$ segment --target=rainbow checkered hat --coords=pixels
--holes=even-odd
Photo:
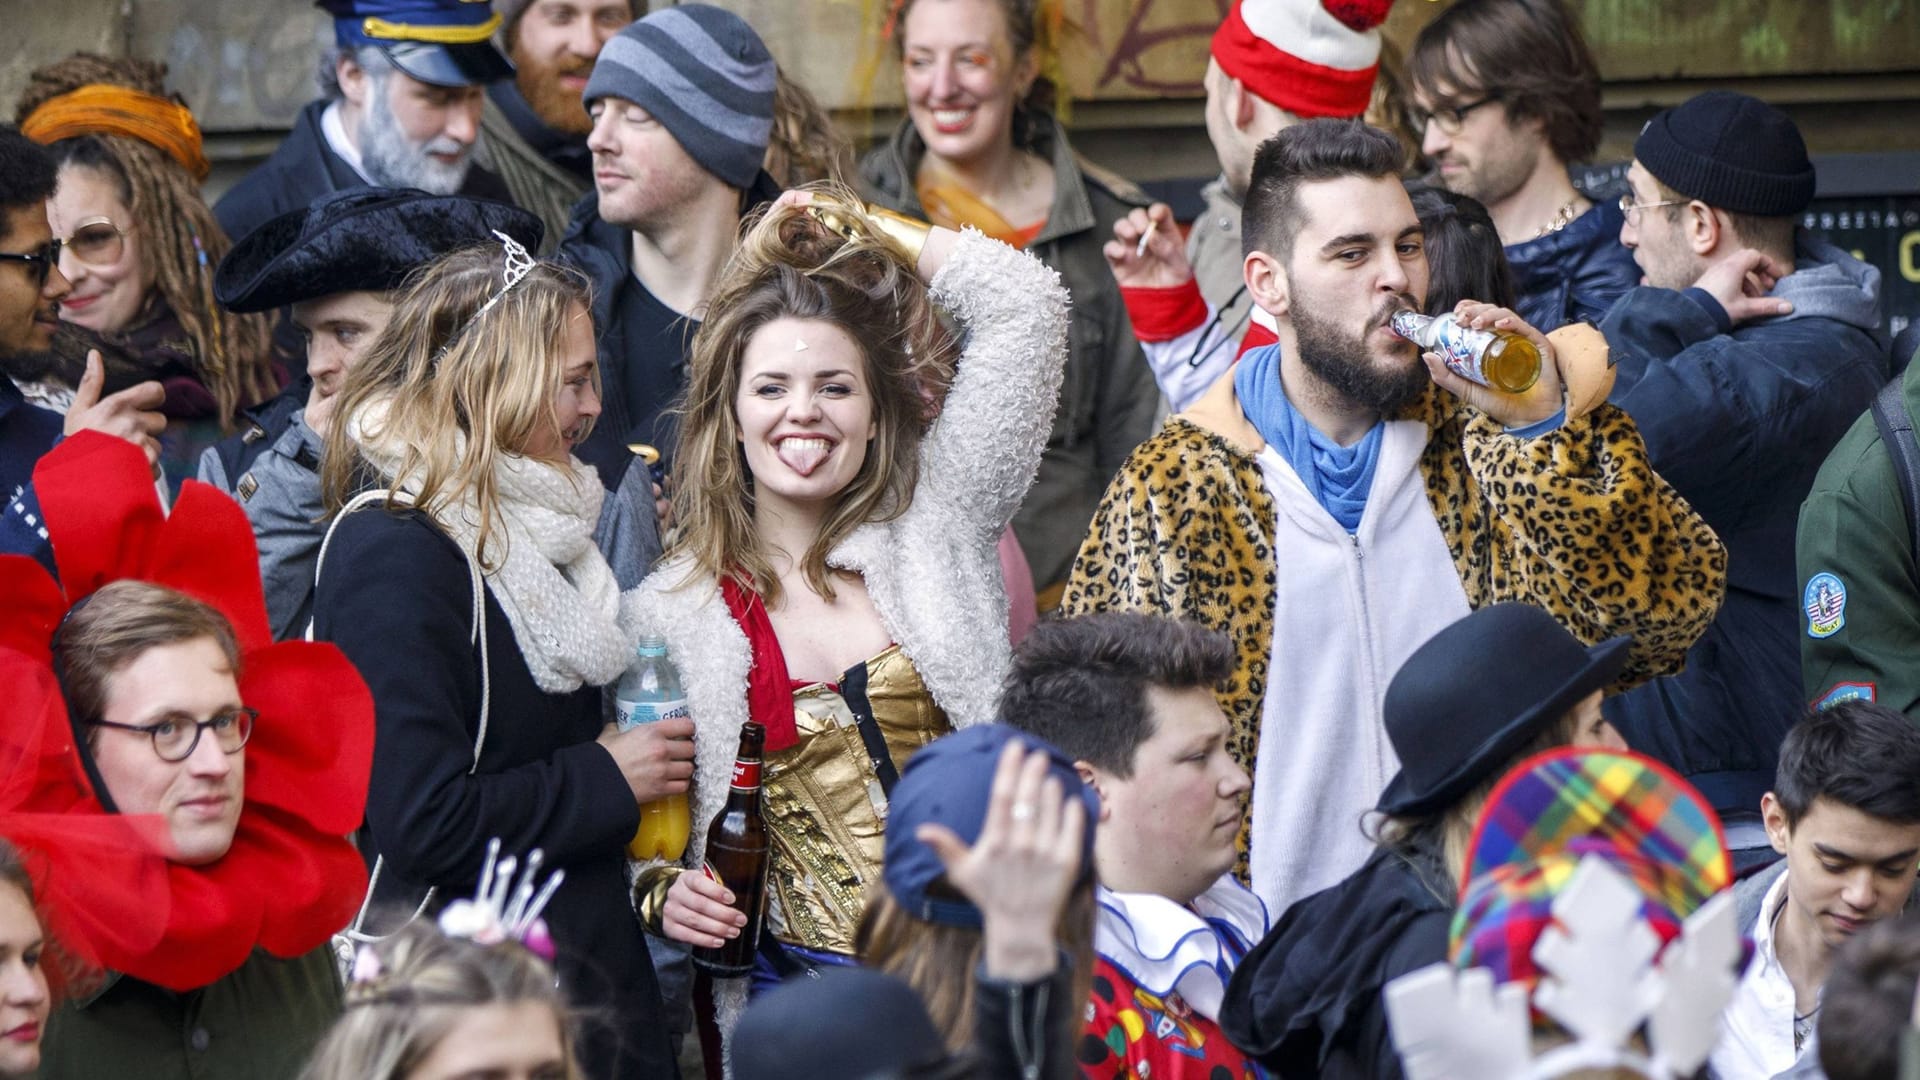
[[[1628,877],[1644,897],[1640,914],[1664,942],[1674,939],[1685,919],[1732,881],[1731,863],[1720,822],[1701,794],[1663,765],[1639,754],[1562,748],[1531,757],[1517,766],[1494,788],[1476,826],[1450,936],[1450,958],[1458,968],[1487,967],[1498,983],[1538,981],[1533,945],[1554,919],[1550,908],[1584,857],[1597,854]]]

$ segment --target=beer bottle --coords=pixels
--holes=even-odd
[[[715,976],[734,977],[748,974],[753,967],[764,914],[764,901],[769,868],[769,843],[761,806],[761,770],[765,731],[762,725],[750,721],[743,725],[728,800],[712,822],[707,835],[704,873],[724,885],[735,897],[733,906],[748,917],[738,936],[715,948],[697,947],[692,954],[693,964]]]
[[[1536,383],[1541,369],[1541,357],[1534,343],[1522,335],[1509,330],[1473,329],[1460,325],[1452,313],[1432,317],[1405,310],[1393,314],[1391,325],[1395,333],[1439,355],[1449,369],[1472,382],[1511,394],[1522,394]]]

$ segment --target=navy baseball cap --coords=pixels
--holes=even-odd
[[[459,87],[496,82],[513,76],[515,68],[491,41],[502,20],[484,0],[318,0],[315,4],[333,16],[336,44],[343,49],[377,46],[399,70],[418,81],[440,87]]]
[[[1090,876],[1099,803],[1095,791],[1081,781],[1072,761],[1046,741],[999,723],[966,728],[928,744],[910,759],[891,795],[885,838],[883,877],[890,893],[908,914],[930,923],[979,929],[983,925],[981,912],[969,901],[946,889],[936,896],[929,890],[946,872],[935,850],[914,836],[920,824],[943,824],[969,845],[977,841],[984,827],[995,773],[1004,748],[1011,740],[1049,754],[1049,774],[1057,778],[1068,795],[1078,794],[1086,808],[1082,874]]]

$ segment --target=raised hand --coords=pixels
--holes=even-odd
[[[1738,324],[1752,319],[1788,314],[1794,309],[1789,301],[1768,295],[1779,279],[1791,273],[1793,268],[1755,249],[1742,248],[1714,261],[1694,284],[1713,296],[1721,305],[1733,323]]]
[[[978,838],[970,847],[945,825],[922,825],[914,834],[940,857],[949,883],[983,912],[985,964],[988,977],[1027,983],[1051,973],[1057,964],[1057,928],[1067,900],[1083,871],[1085,808],[1079,793],[1064,791],[1059,780],[1048,774],[1048,754],[1041,750],[1026,751],[1017,740],[1003,750],[995,772],[986,821]]]
[[[1114,223],[1114,239],[1105,244],[1102,250],[1117,282],[1123,287],[1169,287],[1183,285],[1195,277],[1185,250],[1185,244],[1167,204],[1157,203],[1145,209],[1136,209]]]
[[[157,462],[160,450],[157,437],[166,427],[165,417],[158,411],[165,400],[165,390],[158,382],[146,381],[101,398],[105,380],[103,364],[98,350],[89,350],[85,371],[65,416],[64,433],[69,436],[83,430],[93,430],[124,439],[141,448],[151,464]]]

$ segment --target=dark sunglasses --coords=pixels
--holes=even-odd
[[[59,239],[49,241],[37,250],[29,253],[0,252],[0,261],[20,262],[27,265],[29,276],[40,286],[44,286],[51,271],[58,263],[63,244]]]

